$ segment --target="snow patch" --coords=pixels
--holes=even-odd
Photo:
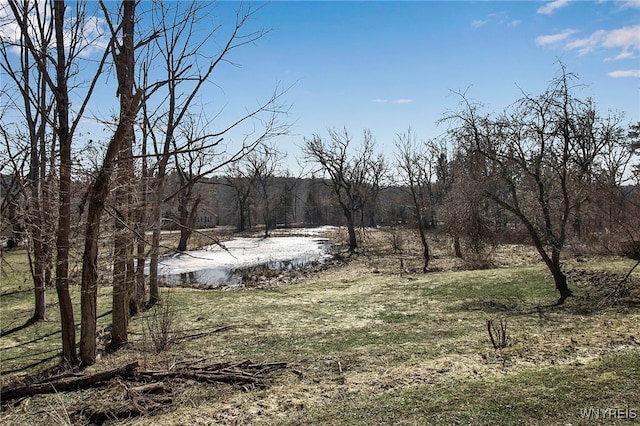
[[[303,259],[308,262],[321,262],[331,257],[328,251],[328,240],[319,238],[305,237],[278,237],[274,238],[234,238],[224,243],[224,248],[217,245],[207,246],[199,249],[160,258],[159,275],[173,275],[210,269],[233,270],[253,267],[273,262],[286,262],[298,259]]]

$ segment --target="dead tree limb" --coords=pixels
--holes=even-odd
[[[9,386],[0,388],[0,401],[6,401],[41,394],[70,391],[100,386],[117,377],[127,381],[136,382],[143,382],[144,384],[130,388],[131,391],[142,393],[162,393],[166,388],[165,380],[178,379],[185,379],[205,383],[222,383],[250,385],[262,388],[266,387],[265,375],[275,370],[287,367],[287,362],[254,363],[249,360],[234,363],[228,362],[217,363],[200,367],[193,366],[201,361],[186,363],[184,367],[167,370],[157,370],[138,371],[138,362],[131,363],[122,367],[88,375],[77,375],[49,378],[44,381],[23,385]]]
[[[0,388],[0,400],[5,401],[34,395],[58,392],[74,390],[92,387],[99,385],[116,377],[121,377],[125,378],[135,376],[135,371],[138,367],[138,362],[133,362],[122,367],[93,374],[79,377],[68,378],[12,387],[4,387]]]

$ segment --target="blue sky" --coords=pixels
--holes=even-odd
[[[379,146],[391,153],[394,136],[410,127],[422,138],[436,137],[447,129],[435,123],[449,110],[457,108],[458,98],[450,92],[467,90],[470,97],[485,104],[488,111],[499,111],[517,99],[521,89],[534,94],[540,94],[558,71],[558,58],[587,85],[580,92],[594,98],[603,113],[610,109],[625,112],[628,122],[640,121],[640,1],[561,1],[538,1],[280,2],[263,3],[252,25],[273,28],[266,37],[236,56],[242,68],[233,70],[228,81],[221,82],[227,93],[240,92],[254,100],[271,89],[277,81],[284,86],[293,85],[284,99],[292,105],[289,118],[293,123],[290,136],[279,139],[278,143],[292,155],[297,155],[296,144],[315,133],[325,136],[329,127],[346,127],[357,137],[365,127],[371,129]]]
[[[392,159],[394,136],[410,128],[422,139],[437,137],[447,130],[445,125],[437,123],[447,112],[456,109],[459,99],[452,91],[466,91],[468,97],[485,105],[488,112],[498,112],[519,98],[522,90],[539,95],[559,71],[558,59],[580,77],[582,97],[593,97],[603,115],[609,110],[625,112],[627,123],[640,121],[640,0],[600,1],[557,0],[553,1],[360,1],[279,1],[248,3],[258,9],[246,30],[271,29],[268,34],[254,44],[233,51],[229,59],[240,66],[223,63],[212,76],[212,83],[202,94],[209,115],[217,117],[218,127],[223,127],[270,96],[276,86],[290,88],[280,101],[289,105],[290,134],[273,141],[281,150],[289,154],[287,165],[294,170],[304,138],[317,134],[326,137],[328,128],[347,128],[357,140],[364,129],[370,129],[382,151]],[[90,111],[105,117],[117,108],[114,80],[113,76],[100,85]],[[215,14],[207,17],[198,30],[200,36],[220,24],[227,29],[241,3],[230,1],[217,4]],[[214,52],[221,41],[214,38],[207,48]],[[240,138],[241,133],[226,135],[225,140],[231,142]],[[142,1],[139,16],[150,3]],[[150,21],[143,17],[142,27]]]

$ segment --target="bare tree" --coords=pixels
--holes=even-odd
[[[326,141],[316,134],[310,139],[304,138],[303,152],[308,161],[318,164],[323,172],[329,176],[330,184],[346,219],[349,237],[349,252],[354,253],[358,246],[355,229],[355,214],[363,208],[366,199],[365,194],[371,184],[371,173],[375,168],[376,157],[374,153],[374,138],[369,130],[363,131],[363,140],[358,150],[352,154],[349,148],[353,148],[351,136],[345,128],[343,131],[329,130],[329,141]]]
[[[412,200],[412,208],[416,221],[423,250],[423,272],[426,272],[431,258],[430,254],[429,245],[426,236],[426,210],[430,208],[430,183],[431,177],[425,166],[431,161],[424,149],[425,145],[417,141],[414,133],[410,129],[404,134],[398,134],[396,144],[396,159],[401,185],[407,188]]]
[[[153,109],[148,106],[152,100],[145,98],[147,105],[144,109],[149,115],[144,119],[158,159],[154,167],[156,177],[153,193],[152,221],[153,233],[151,251],[149,284],[150,290],[150,303],[154,304],[159,300],[158,281],[158,272],[163,203],[165,199],[165,181],[168,165],[173,153],[173,142],[179,126],[189,112],[202,88],[210,83],[210,78],[219,65],[229,60],[228,55],[237,48],[256,42],[265,34],[264,30],[244,33],[245,26],[254,13],[252,9],[240,6],[230,32],[219,40],[220,49],[211,56],[204,48],[209,40],[215,38],[223,30],[221,25],[201,36],[196,33],[198,23],[211,16],[213,4],[205,2],[171,3],[156,2],[153,17],[154,27],[160,36],[155,40],[153,52],[144,68],[149,70],[157,57],[160,63],[154,67],[162,67],[167,78],[163,83],[164,97]],[[227,126],[217,126],[218,130],[208,134],[211,139],[216,140],[248,120],[259,119],[264,115],[269,116],[261,125],[266,130],[258,135],[247,136],[240,147],[226,161],[234,161],[252,149],[260,142],[279,133],[276,117],[282,112],[275,103],[281,94],[276,91],[272,97]],[[220,161],[214,169],[224,166],[225,162]]]
[[[51,236],[55,234],[55,221],[56,215],[52,214],[54,198],[54,141],[47,137],[47,130],[50,126],[49,122],[55,119],[52,115],[53,100],[44,77],[31,55],[31,51],[26,46],[25,32],[16,35],[17,40],[7,35],[0,36],[0,66],[17,89],[20,105],[13,108],[20,113],[24,123],[2,123],[6,149],[10,156],[14,160],[23,153],[28,157],[28,171],[25,175],[20,171],[21,167],[14,167],[14,177],[20,176],[25,178],[20,205],[25,206],[24,212],[30,268],[35,290],[35,305],[32,321],[46,320],[46,289],[52,282],[52,255],[54,251],[54,242]],[[32,34],[31,40],[38,47],[40,63],[45,63],[47,54],[53,36],[51,23],[38,19],[31,20],[32,10],[28,3],[24,3],[20,9],[22,22],[30,22]],[[16,146],[16,141],[27,139],[26,146]],[[14,65],[15,51],[19,51],[19,63]],[[26,134],[21,130],[22,126],[26,126]],[[10,13],[4,6],[3,13]],[[12,147],[18,150],[13,152]]]
[[[486,248],[495,242],[494,234],[489,225],[490,205],[491,201],[483,196],[483,186],[484,182],[481,178],[484,163],[478,153],[473,151],[467,152],[464,147],[459,147],[449,165],[449,186],[443,198],[441,208],[444,232],[453,238],[454,251],[457,258],[464,258],[463,247],[474,256],[483,256],[486,252]]]
[[[480,115],[477,105],[472,104],[462,93],[462,111],[449,117],[460,125],[453,132],[459,143],[468,146],[468,151],[477,153],[481,162],[478,168],[483,184],[483,195],[516,217],[523,225],[537,250],[551,273],[560,296],[557,304],[562,304],[572,294],[563,271],[561,255],[567,239],[570,220],[592,193],[593,167],[602,156],[608,131],[598,131],[607,125],[599,118],[592,102],[574,97],[574,75],[567,72],[561,63],[561,72],[541,96],[524,95],[511,110],[496,118]]]
[[[120,107],[118,124],[111,142],[117,157],[117,174],[118,188],[116,192],[116,235],[114,241],[113,298],[111,345],[118,346],[128,342],[129,298],[133,281],[133,240],[130,234],[132,216],[129,210],[131,203],[131,181],[133,177],[133,165],[132,154],[134,134],[134,122],[139,110],[143,91],[135,88],[135,29],[136,7],[135,2],[122,1],[121,36],[117,41],[113,42],[111,51],[116,71],[118,84],[117,95],[120,100]],[[112,172],[109,162],[113,161],[107,153],[101,172],[107,173]],[[107,9],[102,2],[103,9],[108,22],[110,21]],[[118,33],[110,22],[111,32],[114,37]],[[109,188],[108,176],[103,184]],[[102,189],[94,187],[94,191],[102,191]]]
[[[96,348],[97,296],[98,276],[98,256],[101,221],[108,195],[111,188],[111,178],[117,158],[122,146],[131,143],[130,139],[133,135],[133,122],[139,108],[142,91],[138,90],[134,93],[133,73],[135,64],[134,57],[135,2],[123,1],[121,5],[121,23],[116,26],[111,21],[110,12],[103,2],[100,3],[111,32],[111,41],[107,52],[112,54],[118,81],[117,95],[120,99],[120,111],[118,124],[105,152],[100,168],[86,195],[88,207],[82,265],[81,302],[81,324],[80,357],[83,365],[95,364]],[[115,344],[120,344],[126,341],[127,304],[125,284],[120,281],[114,281],[114,306],[112,338]]]
[[[255,195],[254,200],[261,208],[264,227],[264,237],[268,238],[270,229],[275,225],[272,222],[272,205],[271,200],[274,195],[274,181],[279,169],[283,154],[277,150],[273,146],[263,145],[246,156],[245,161],[247,169],[247,173],[255,189]]]
[[[634,160],[638,158],[634,144],[638,143],[637,125],[630,125],[629,129],[625,129],[620,125],[622,116],[609,117],[610,121],[604,126],[599,126],[598,131],[607,133],[606,137],[600,137],[604,142],[603,154],[600,159],[594,172],[593,191],[599,197],[590,197],[582,211],[584,218],[584,223],[579,224],[585,228],[583,233],[593,238],[598,238],[599,242],[607,249],[636,257],[640,255],[640,201],[638,191],[639,176],[634,171]]]
[[[274,220],[276,221],[276,225],[281,223],[285,228],[291,226],[289,225],[297,219],[298,210],[299,194],[295,193],[301,182],[301,176],[304,172],[302,170],[299,176],[292,175],[289,170],[285,170],[279,178],[278,180],[281,182],[279,194],[274,194],[277,200],[277,205],[274,210]]]
[[[54,97],[54,120],[49,121],[54,130],[56,140],[58,144],[59,165],[58,180],[58,220],[56,232],[56,287],[61,317],[63,360],[74,365],[78,362],[75,344],[75,325],[69,288],[69,261],[71,218],[70,202],[71,192],[72,140],[100,75],[106,56],[97,62],[87,60],[83,62],[86,66],[79,64],[87,50],[101,35],[87,37],[85,33],[87,19],[86,2],[77,2],[69,10],[63,0],[34,5],[27,1],[8,0],[7,4],[22,34],[24,43],[41,76]],[[53,47],[49,44],[42,45],[33,38],[33,34],[39,34],[38,30],[32,31],[32,27],[39,28],[42,23],[48,26],[45,33],[53,32]],[[81,101],[77,110],[71,110],[70,95],[71,89]],[[83,69],[90,74],[83,75],[81,80],[77,74],[79,69]],[[43,56],[42,47],[53,50]],[[84,86],[84,91],[80,90],[80,85]]]
[[[361,210],[361,227],[369,226],[373,227],[377,225],[376,218],[376,214],[378,207],[378,201],[381,193],[388,184],[388,179],[389,165],[381,152],[373,155],[370,160],[367,174],[366,183],[363,187],[363,206]]]
[[[201,182],[209,171],[216,154],[215,148],[220,144],[221,139],[209,143],[210,136],[207,131],[208,124],[204,119],[204,113],[197,115],[188,115],[180,127],[180,136],[174,142],[174,158],[178,183],[178,190],[164,201],[170,201],[173,197],[177,198],[178,210],[177,222],[180,232],[180,237],[177,250],[182,252],[187,250],[188,242],[194,230],[199,207],[202,201],[202,194],[196,190],[197,184]],[[178,147],[177,140],[182,143],[182,148]]]
[[[252,201],[251,196],[254,185],[254,175],[248,174],[246,169],[242,166],[241,162],[236,162],[229,165],[225,173],[225,185],[233,189],[238,221],[237,222],[237,230],[241,232],[251,228],[251,207]]]

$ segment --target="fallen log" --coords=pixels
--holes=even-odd
[[[41,394],[79,390],[99,386],[116,377],[129,381],[144,382],[144,384],[129,389],[137,393],[165,393],[166,385],[162,382],[168,379],[184,379],[207,383],[224,383],[250,385],[265,388],[264,375],[276,369],[286,368],[287,362],[253,363],[248,360],[236,363],[217,363],[196,368],[192,366],[185,366],[171,370],[153,370],[139,371],[137,361],[118,368],[88,375],[74,374],[48,378],[44,381],[23,385],[0,387],[0,402]]]
[[[25,385],[15,386],[8,386],[0,388],[0,401],[5,401],[34,395],[75,390],[96,386],[117,377],[127,378],[135,375],[135,371],[138,367],[138,362],[133,362],[122,367],[93,374],[79,377],[75,376]]]

